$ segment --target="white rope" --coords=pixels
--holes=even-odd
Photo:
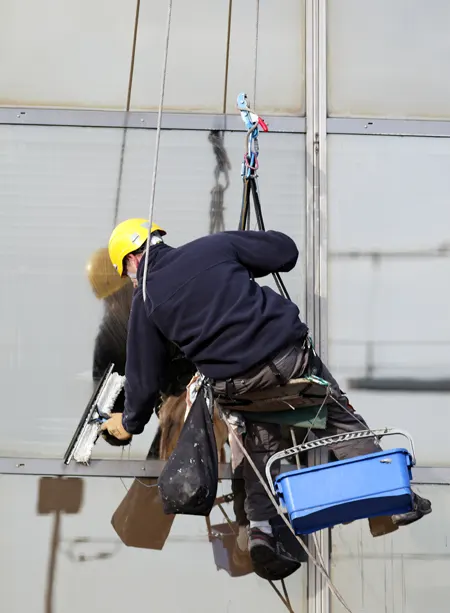
[[[150,247],[151,230],[152,224],[154,204],[156,181],[158,165],[161,127],[162,112],[164,100],[166,76],[167,72],[167,63],[169,44],[171,22],[172,6],[172,0],[168,0],[168,10],[166,34],[165,48],[162,73],[160,99],[158,113],[154,162],[151,193],[149,211],[148,217],[149,223],[148,235],[143,278],[143,300],[146,301],[146,285],[148,266],[148,255]]]
[[[320,564],[325,568],[325,563],[321,552],[316,533],[312,533],[312,540],[313,540],[317,555],[319,558]],[[295,447],[297,446],[297,442],[294,429],[292,426],[290,430],[293,446]],[[297,468],[299,471],[301,467],[300,465],[300,461],[298,453],[295,457],[296,461]],[[320,406],[319,411],[320,412],[322,407]]]
[[[319,563],[317,561],[309,549],[300,538],[296,535],[294,530],[288,519],[286,517],[282,509],[275,499],[270,489],[245,448],[232,428],[229,428],[238,445],[248,461],[258,478],[261,484],[264,488],[269,498],[284,522],[305,551],[312,562],[318,569],[324,578],[330,591],[341,603],[348,613],[352,613],[351,609],[349,608],[344,599],[332,582],[325,568]]]

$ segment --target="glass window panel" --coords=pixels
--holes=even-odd
[[[361,249],[411,250],[435,247],[449,240],[447,229],[450,224],[450,211],[447,198],[450,188],[450,176],[447,171],[450,160],[450,139],[441,138],[335,135],[329,135],[328,176],[330,191],[330,251]]]
[[[255,108],[259,114],[305,115],[305,0],[282,0],[275,3],[261,1],[259,14],[256,97]],[[233,1],[227,105],[227,111],[231,113],[235,111],[237,94],[244,91],[248,94],[251,104],[255,104],[254,85],[257,11],[255,2],[250,4],[244,0]]]
[[[213,2],[206,0],[174,0],[172,11],[164,105],[165,110],[178,111],[223,112],[228,18],[228,0],[217,0]],[[135,74],[131,103],[132,109],[158,110],[160,98],[161,81],[166,35],[168,3],[152,0],[146,0],[141,3],[140,23],[136,51]]]
[[[0,66],[0,105],[106,109],[123,109],[126,104],[133,36],[136,3],[117,0],[92,4],[84,0],[76,4],[46,0],[38,4],[27,0],[5,1],[0,26],[0,50],[3,57],[9,59]],[[221,113],[224,109],[229,0],[218,0],[212,3],[207,0],[174,0],[172,14],[164,105],[167,111],[189,111]],[[305,68],[304,1],[283,0],[276,5],[261,3],[258,47],[257,94],[258,110],[262,113],[304,115]],[[131,105],[132,109],[156,110],[159,105],[167,19],[168,3],[151,0],[141,0]],[[244,89],[249,91],[253,103],[254,61],[256,22],[256,8],[241,2],[233,3],[228,83],[227,110],[234,113],[237,94]]]
[[[3,0],[0,23],[0,54],[3,59],[0,66],[0,104],[8,106],[36,106],[120,109],[125,107],[133,36],[135,2],[124,0],[103,0],[95,2],[80,0],[75,3],[69,1],[43,0],[36,2],[25,0]]]
[[[245,610],[254,613],[269,609],[275,613],[283,613],[286,609],[269,584],[253,573],[233,579],[225,570],[216,568],[212,545],[208,540],[205,518],[177,516],[163,550],[157,551],[127,547],[122,544],[111,525],[110,518],[125,495],[130,482],[121,483],[120,479],[83,479],[83,501],[77,514],[60,514],[59,537],[56,542],[54,562],[51,566],[52,537],[55,527],[55,513],[38,515],[39,478],[3,476],[1,480],[2,504],[0,509],[1,529],[0,567],[2,571],[2,608],[9,613],[22,613],[26,611],[50,611],[52,602],[55,611],[67,613],[96,610],[120,613],[126,610],[142,613],[152,610],[179,613],[186,611],[227,613]],[[306,599],[306,565],[285,581],[293,606],[303,607]],[[216,507],[211,514],[211,525],[223,523],[223,517]],[[228,514],[234,516],[230,504],[224,506]],[[50,581],[52,570],[55,577]]]
[[[61,457],[68,444],[92,390],[91,371],[93,345],[103,307],[94,297],[85,274],[85,265],[93,250],[106,245],[113,226],[116,201],[119,200],[118,221],[134,216],[148,216],[155,141],[155,131],[129,130],[127,134],[120,194],[117,199],[123,130],[114,129],[22,126],[0,126],[0,153],[6,161],[0,168],[1,220],[1,251],[5,264],[0,275],[7,290],[1,293],[1,379],[6,416],[0,435],[0,454]],[[206,132],[162,132],[154,214],[154,219],[168,230],[168,243],[176,246],[209,232],[211,199],[216,161]],[[261,138],[260,191],[266,226],[285,231],[296,240],[300,253],[298,265],[286,278],[287,289],[303,311],[304,295],[305,140],[302,135],[268,134]],[[242,132],[225,136],[225,145],[231,165],[230,185],[224,196],[225,229],[237,228],[241,199],[240,165],[243,156],[244,140]],[[134,441],[131,457],[142,457],[147,451],[156,423]],[[99,443],[95,453],[104,457],[120,457],[121,451]]]
[[[395,2],[388,0],[342,0],[328,2],[327,10],[328,38],[328,111],[330,116],[373,117],[396,117],[434,119],[449,118],[448,100],[450,95],[450,83],[441,75],[446,74],[450,49],[450,39],[448,35],[448,24],[450,20],[450,4],[445,0],[434,0],[430,11],[430,4],[422,0],[399,0]]]
[[[424,611],[431,613],[441,613],[447,609],[450,589],[448,579],[450,564],[447,548],[446,527],[449,520],[450,492],[448,486],[415,486],[417,492],[433,501],[433,513],[408,527],[404,527],[389,535],[373,538],[370,533],[367,521],[359,521],[347,526],[336,526],[332,532],[332,579],[352,611],[363,611],[367,613],[417,613]],[[345,609],[333,597],[331,613],[342,613]]]
[[[442,257],[425,257],[419,253],[447,244],[450,215],[446,199],[450,186],[448,174],[445,170],[449,162],[450,144],[446,139],[385,137],[329,136],[329,170],[328,174],[330,266],[329,310],[330,368],[350,395],[352,402],[373,427],[396,426],[410,431],[416,441],[419,465],[447,464],[450,458],[445,435],[447,394],[438,392],[437,386],[448,383],[450,332],[446,278],[450,275],[450,259],[444,250]],[[369,377],[384,378],[400,387],[400,391],[353,390],[349,380]],[[351,258],[344,255],[350,251],[365,252],[372,250],[391,253],[391,257],[373,258],[369,257]],[[433,392],[408,391],[408,381],[419,379],[430,386]],[[420,252],[414,257],[405,257],[404,251]]]

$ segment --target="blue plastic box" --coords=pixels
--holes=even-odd
[[[292,471],[281,474],[275,479],[274,486],[282,504],[286,507],[290,521],[296,534],[307,534],[343,523],[365,518],[411,512],[413,504],[410,482],[412,478],[411,469],[412,460],[408,451],[402,448],[398,448]]]

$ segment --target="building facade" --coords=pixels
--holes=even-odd
[[[450,6],[443,0],[427,4],[422,0],[280,0],[273,2],[230,0],[173,0],[153,219],[168,231],[168,242],[175,246],[211,231],[236,228],[241,204],[240,166],[245,150],[243,125],[235,106],[238,93],[245,91],[256,111],[269,122],[269,132],[260,135],[259,183],[266,226],[292,235],[300,250],[299,264],[284,280],[310,326],[318,348],[354,404],[373,427],[401,427],[412,433],[418,450],[417,489],[434,502],[434,513],[412,527],[373,540],[364,521],[319,534],[320,547],[334,582],[354,613],[443,612],[446,607],[448,562],[445,512],[450,481],[450,456],[446,448],[450,325],[447,314],[450,210],[447,202],[450,184],[450,85],[445,77],[450,51],[448,29]],[[102,311],[88,284],[84,267],[92,251],[105,244],[116,221],[149,214],[169,2],[152,0],[66,1],[3,0],[0,24],[0,191],[2,270],[0,357],[3,403],[0,455],[2,597],[8,613],[73,613],[78,610],[141,611],[253,612],[286,610],[268,584],[254,575],[234,579],[216,568],[204,521],[198,518],[178,517],[163,552],[124,547],[111,527],[110,518],[132,480],[112,473],[83,478],[83,501],[77,512],[60,513],[39,504],[40,474],[57,469],[91,391],[92,347]],[[343,611],[311,564],[286,581],[293,609],[315,613],[336,613]],[[116,460],[123,467],[144,457],[156,424],[134,442],[129,456],[98,444],[95,457]],[[230,168],[215,153],[211,135],[221,135]]]

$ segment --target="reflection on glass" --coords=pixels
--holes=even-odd
[[[59,611],[71,613],[82,610],[90,611],[94,606],[114,613],[126,610],[138,611],[151,610],[173,613],[191,612],[209,613],[213,610],[222,613],[245,611],[252,613],[267,611],[283,613],[286,609],[268,583],[252,573],[234,577],[224,569],[224,551],[215,552],[214,535],[224,520],[217,508],[212,514],[210,535],[204,518],[177,516],[168,539],[161,551],[123,546],[113,529],[109,520],[131,484],[117,479],[86,479],[73,487],[64,483],[60,491],[64,496],[59,498],[55,493],[61,484],[44,484],[33,477],[3,476],[1,482],[3,503],[0,511],[3,547],[0,552],[2,572],[2,599],[4,610],[10,613],[39,610],[48,613]],[[304,606],[306,572],[303,568],[286,581],[293,609]],[[68,494],[77,505],[70,506],[62,501]],[[227,512],[231,514],[230,505],[225,505]]]

